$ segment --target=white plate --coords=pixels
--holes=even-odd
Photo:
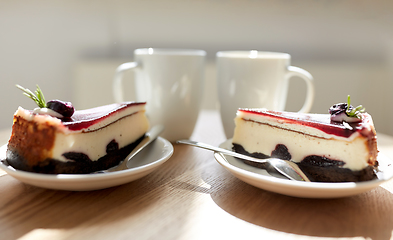
[[[242,161],[230,156],[225,156],[219,153],[214,153],[214,156],[219,163],[236,177],[241,180],[249,184],[262,189],[290,196],[309,198],[333,198],[351,196],[365,192],[377,187],[377,186],[393,177],[393,161],[387,157],[381,154],[378,156],[379,168],[378,179],[362,182],[354,183],[356,182],[331,183],[307,182],[293,181],[270,175],[266,170],[257,168],[246,164]],[[220,145],[220,147],[227,149],[232,149],[232,140],[230,139]]]
[[[24,183],[40,187],[60,190],[83,191],[102,189],[124,184],[140,178],[150,173],[170,158],[173,153],[173,147],[171,143],[164,138],[158,137],[158,138],[132,159],[128,164],[129,169],[115,172],[95,174],[56,174],[58,175],[36,173],[28,172],[14,169],[3,162],[6,157],[6,152],[7,146],[5,145],[0,148],[0,168],[5,171],[10,175]]]

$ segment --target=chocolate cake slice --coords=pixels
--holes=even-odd
[[[233,140],[233,149],[237,152],[261,158],[265,158],[270,156],[293,161],[306,173],[311,180],[321,182],[330,182],[367,181],[375,178],[374,169],[377,165],[377,140],[376,133],[371,116],[366,113],[356,112],[356,116],[348,116],[347,109],[356,109],[348,104],[336,104],[330,109],[331,114],[307,114],[276,111],[272,111],[265,109],[239,109],[235,121],[236,125]],[[343,113],[347,115],[343,117]]]

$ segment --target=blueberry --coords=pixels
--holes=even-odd
[[[345,113],[346,109],[347,111],[348,104],[346,103],[337,103],[339,104],[334,104],[334,105],[330,107],[329,112],[332,115],[338,115],[342,113]]]
[[[47,108],[48,108],[62,115],[66,118],[68,118],[72,116],[75,110],[71,102],[66,102],[59,100],[52,100],[47,102]]]

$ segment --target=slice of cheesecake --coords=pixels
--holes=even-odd
[[[62,115],[52,114],[50,109],[42,108],[37,111],[27,110],[19,107],[14,116],[11,138],[8,143],[7,160],[10,165],[17,169],[34,172],[55,174],[64,173],[88,173],[109,168],[118,164],[122,161],[143,138],[149,127],[148,121],[145,115],[145,103],[127,102],[108,105],[90,109],[73,112],[72,116],[63,117]]]
[[[332,120],[331,114],[308,114],[273,111],[265,109],[239,109],[235,121],[236,125],[233,140],[233,149],[237,152],[261,158],[265,158],[270,156],[293,161],[314,181],[326,182],[367,181],[375,178],[374,168],[377,164],[377,141],[376,133],[371,116],[366,113],[359,113],[356,121],[338,121]]]

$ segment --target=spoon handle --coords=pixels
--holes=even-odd
[[[268,161],[264,159],[260,159],[237,153],[226,149],[213,146],[205,143],[193,141],[191,140],[179,140],[175,142],[177,143],[186,144],[205,149],[223,153],[223,154],[247,160],[254,162],[260,163],[264,163],[268,162]]]
[[[145,134],[145,138],[140,142],[128,156],[124,159],[122,163],[112,168],[103,171],[110,172],[111,172],[123,170],[127,169],[127,165],[128,161],[132,158],[148,145],[158,137],[160,133],[165,129],[162,125],[157,125],[153,127],[152,127],[150,131],[149,131]]]

